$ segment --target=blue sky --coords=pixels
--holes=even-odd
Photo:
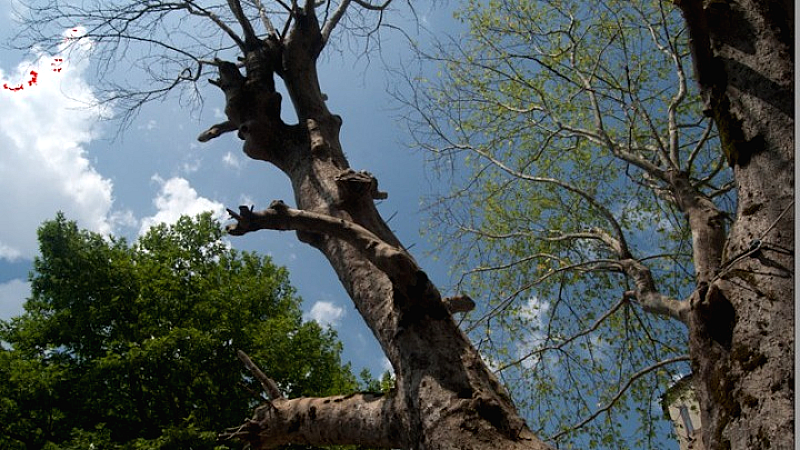
[[[70,54],[38,54],[38,58],[5,49],[0,50],[0,83],[8,86],[0,91],[0,202],[6,216],[0,231],[0,319],[22,313],[22,304],[30,291],[26,278],[37,250],[36,230],[43,220],[52,219],[59,209],[86,229],[133,238],[151,223],[175,221],[181,214],[195,214],[208,209],[219,212],[247,203],[263,209],[275,198],[294,203],[287,177],[267,164],[245,158],[234,132],[204,144],[196,141],[196,135],[222,118],[223,98],[219,90],[200,82],[205,102],[202,109],[192,111],[175,99],[146,104],[127,129],[115,139],[117,123],[99,120],[120,114],[111,108],[90,107],[97,94],[91,81],[95,62],[88,44]],[[396,107],[387,90],[391,84],[402,82],[389,76],[378,57],[369,62],[346,50],[323,56],[319,72],[323,91],[328,95],[330,109],[343,117],[342,144],[353,168],[372,172],[389,196],[378,207],[403,242],[442,289],[448,284],[448,270],[444,261],[437,262],[426,254],[430,247],[421,234],[420,200],[436,188],[423,169],[423,154],[410,150]],[[307,319],[333,326],[344,344],[344,359],[352,362],[356,372],[365,366],[378,375],[389,366],[323,255],[296,240],[294,233],[264,231],[230,239],[235,248],[270,254],[275,263],[288,267],[292,282],[303,298]],[[14,30],[8,0],[0,0],[0,39],[6,40]],[[407,46],[398,37],[384,42],[382,57],[396,62]],[[448,26],[449,12],[435,11],[436,27]],[[136,77],[124,80],[136,84]]]

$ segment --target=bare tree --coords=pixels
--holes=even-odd
[[[252,368],[272,400],[258,408],[253,418],[223,436],[249,442],[252,448],[270,448],[286,444],[357,444],[377,447],[477,449],[544,449],[548,447],[536,438],[519,416],[508,395],[451,316],[447,302],[379,216],[373,200],[386,196],[377,190],[377,182],[369,173],[351,170],[338,140],[342,119],[328,110],[319,85],[316,62],[337,27],[349,25],[369,34],[392,2],[372,3],[366,0],[268,2],[229,0],[221,5],[197,1],[141,1],[83,3],[75,5],[53,1],[31,11],[27,31],[37,43],[47,36],[56,43],[60,37],[46,33],[79,21],[107,59],[134,51],[133,43],[145,44],[146,56],[132,55],[157,81],[151,89],[117,89],[117,100],[127,100],[130,110],[181,85],[192,86],[209,66],[217,67],[220,76],[211,82],[225,92],[227,121],[210,127],[198,137],[202,142],[236,130],[248,157],[272,163],[290,178],[295,194],[295,209],[277,201],[261,212],[245,207],[230,212],[237,221],[228,232],[238,235],[263,229],[295,230],[299,239],[320,250],[327,258],[394,368],[397,386],[388,396],[358,395],[345,397],[285,399],[267,376]],[[281,119],[282,97],[275,89],[275,75],[283,82],[299,122],[290,125]],[[348,16],[366,18],[373,13],[373,28],[363,28],[365,22],[346,22]],[[219,59],[220,52],[238,53],[238,63]],[[216,39],[220,32],[228,44]]]

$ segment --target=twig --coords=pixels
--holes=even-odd
[[[568,433],[582,427],[594,419],[602,413],[607,411],[613,407],[616,403],[637,379],[663,366],[683,361],[689,361],[690,357],[686,355],[660,361],[639,371],[632,375],[618,392],[604,405],[589,416],[579,423],[556,434],[547,439],[553,442]]]

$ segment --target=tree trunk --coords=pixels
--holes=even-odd
[[[727,1],[678,0],[689,29],[696,74],[707,112],[716,121],[724,151],[734,172],[738,189],[738,205],[735,219],[729,232],[720,264],[708,281],[701,279],[693,299],[689,323],[692,364],[702,411],[703,437],[706,449],[794,449],[794,291],[794,87],[794,14],[792,1],[745,0]]]
[[[205,141],[229,130],[238,130],[248,156],[274,164],[289,176],[295,192],[296,210],[276,201],[268,209],[257,213],[243,207],[234,216],[239,221],[229,229],[232,235],[263,229],[297,230],[298,238],[320,250],[327,258],[393,366],[397,381],[395,391],[383,397],[365,395],[322,399],[282,399],[273,393],[272,402],[260,408],[252,420],[227,434],[250,442],[254,448],[269,448],[289,443],[322,445],[331,444],[359,444],[382,447],[428,449],[544,449],[549,448],[534,437],[515,410],[507,393],[456,324],[437,290],[379,216],[373,200],[386,195],[377,191],[377,183],[369,173],[350,170],[338,140],[342,120],[328,111],[317,80],[316,59],[325,43],[311,1],[306,7],[293,12],[294,25],[286,37],[249,48],[244,60],[248,70],[245,80],[225,71],[220,61],[220,80],[216,82],[226,93],[228,120],[200,136]],[[300,122],[289,126],[280,119],[280,95],[274,91],[272,72],[283,78]]]

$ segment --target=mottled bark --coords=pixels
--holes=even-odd
[[[710,245],[694,248],[701,261],[719,260],[718,268],[699,277],[698,288],[693,297],[689,324],[692,361],[702,413],[704,442],[707,449],[794,449],[794,136],[794,60],[794,14],[792,2],[759,0],[717,1],[681,0],[676,2],[682,10],[689,29],[696,76],[708,114],[714,118],[719,130],[723,149],[734,172],[738,189],[738,205],[735,219],[725,241],[724,253],[709,254]],[[699,222],[692,225],[692,230],[709,231],[709,227]]]
[[[269,448],[288,443],[323,445],[332,443],[424,449],[542,449],[549,448],[534,437],[516,411],[509,396],[458,327],[438,291],[379,215],[372,199],[383,197],[370,175],[350,170],[338,139],[342,120],[327,109],[317,80],[316,61],[326,39],[314,13],[313,2],[308,2],[304,8],[293,10],[293,26],[285,37],[246,50],[245,63],[260,70],[248,70],[245,82],[224,84],[222,71],[218,85],[226,92],[228,126],[216,126],[218,130],[237,129],[247,156],[274,164],[290,178],[295,194],[295,209],[279,202],[264,211],[254,212],[244,207],[234,214],[239,223],[230,227],[233,235],[264,229],[295,230],[301,240],[320,250],[330,263],[394,368],[397,388],[387,397],[358,396],[326,399],[276,399],[260,408],[253,419],[227,435],[250,441],[254,448]],[[288,125],[280,119],[281,98],[268,82],[274,74],[283,79],[300,123]],[[216,137],[206,132],[201,137]]]

